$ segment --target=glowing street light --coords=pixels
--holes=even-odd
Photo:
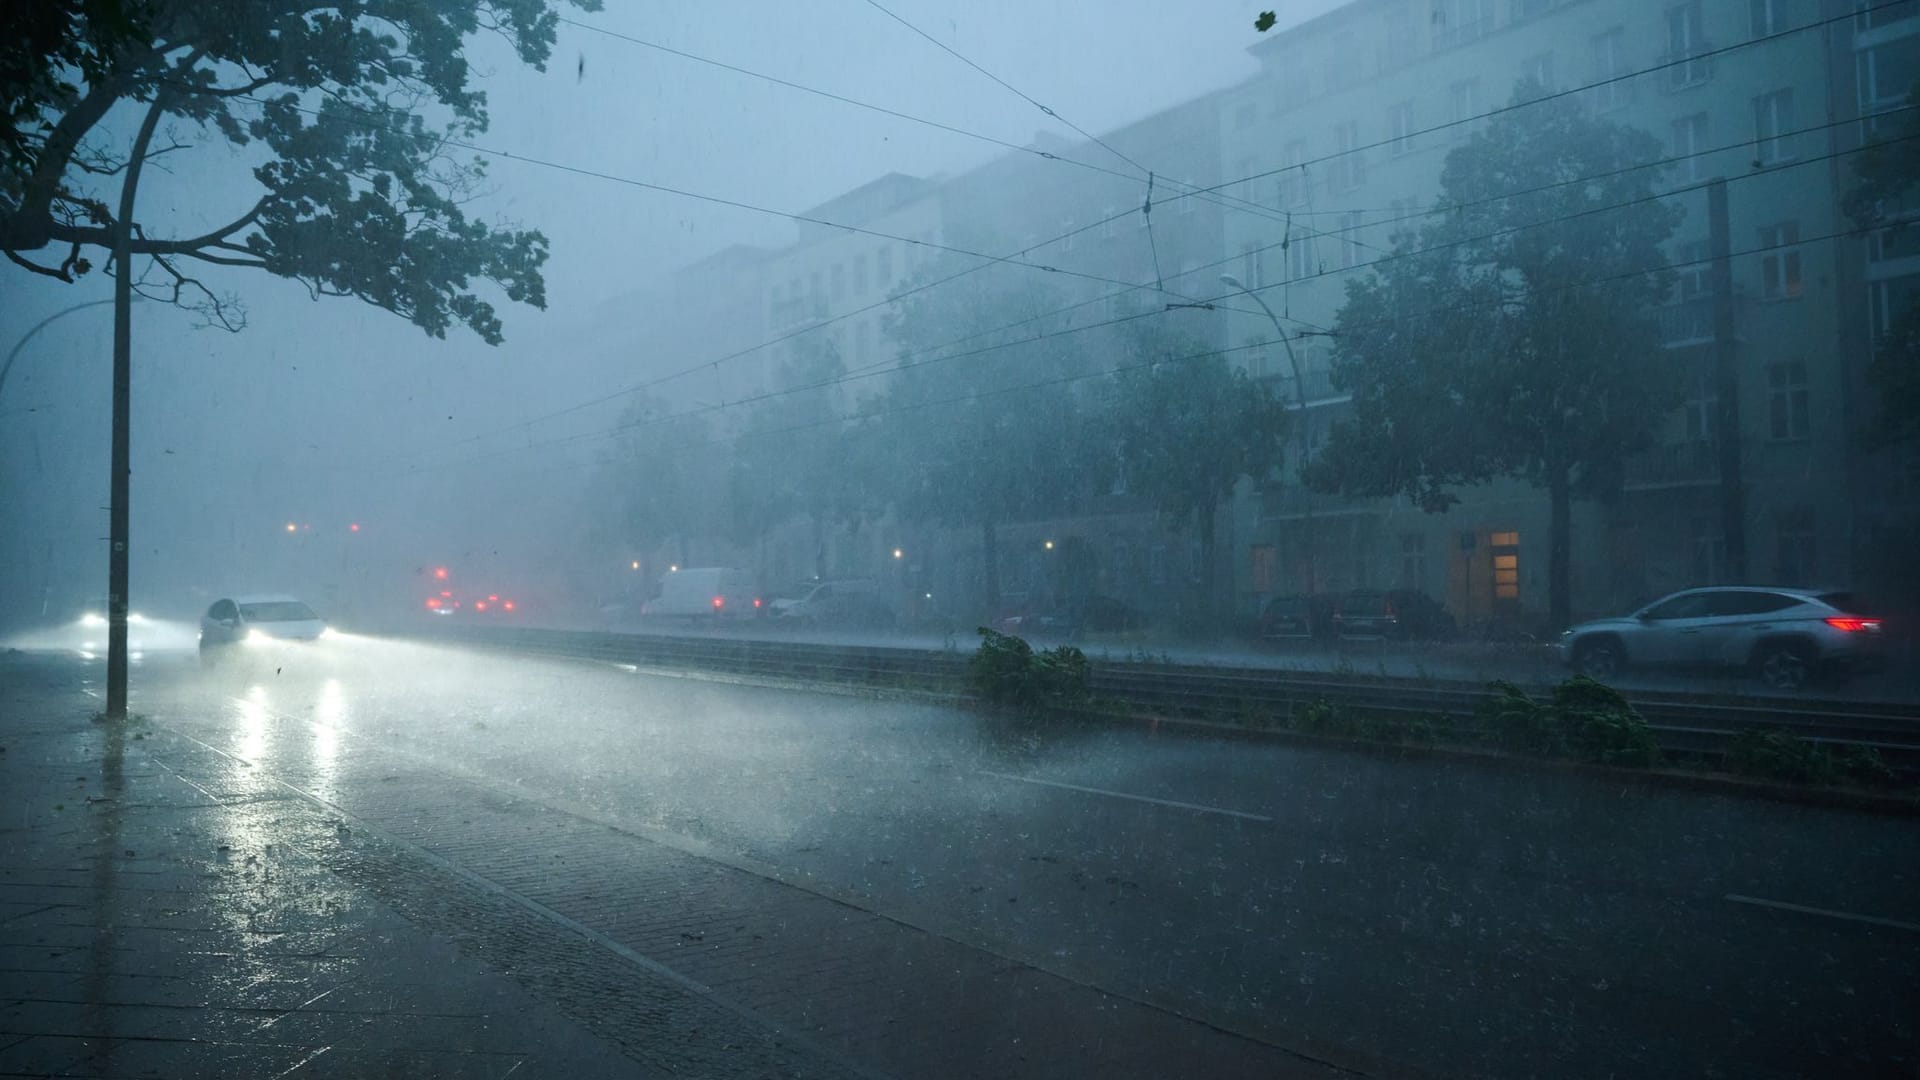
[[[1054,549],[1055,544],[1053,540],[1050,539],[1045,541],[1043,545],[1045,549],[1050,551]]]
[[[637,560],[632,560],[630,566],[631,564],[631,569],[636,570],[636,571],[640,569],[640,562]]]
[[[679,568],[677,564],[671,564],[669,568],[670,572],[678,572]]]
[[[285,526],[285,531],[289,533],[293,533],[297,531],[297,527],[295,523],[289,521]]]
[[[892,557],[897,560],[902,559],[903,557],[903,550],[899,548],[895,548],[892,552]]]

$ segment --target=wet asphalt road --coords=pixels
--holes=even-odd
[[[361,803],[455,828],[465,812],[444,789],[422,785],[416,801],[377,780],[405,774],[456,776],[518,808],[556,808],[673,841],[681,850],[817,893],[965,945],[1241,1034],[1383,1076],[1409,1069],[1454,1076],[1683,1076],[1916,1075],[1920,1062],[1920,830],[1915,821],[1476,766],[1137,732],[1010,730],[959,710],[632,674],[609,667],[353,637],[207,674],[185,658],[150,654],[136,671],[134,707],[158,723],[291,779],[352,811]],[[906,971],[849,1008],[881,1009],[938,971]],[[515,836],[497,813],[486,846],[539,845],[538,830]],[[603,870],[580,869],[584,889],[619,888]]]

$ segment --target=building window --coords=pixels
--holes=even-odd
[[[1903,107],[1920,74],[1920,36],[1909,35],[1890,42],[1857,52],[1857,82],[1860,111],[1865,116]]]
[[[830,298],[837,303],[845,297],[846,276],[844,264],[837,263],[830,268]]]
[[[1119,211],[1114,207],[1110,205],[1103,209],[1100,227],[1100,235],[1104,238],[1113,238],[1116,234],[1117,219],[1120,215]]]
[[[1786,222],[1759,229],[1761,249],[1762,293],[1766,299],[1788,299],[1801,297],[1803,290],[1800,253],[1794,245],[1798,243],[1797,222]]]
[[[1493,27],[1493,0],[1434,0],[1432,20],[1434,31],[1434,49],[1450,48],[1477,39]]]
[[[1889,3],[1884,0],[1855,0],[1855,32],[1863,32],[1895,24],[1920,14],[1920,2]]]
[[[1253,158],[1241,158],[1236,164],[1235,180],[1240,198],[1247,202],[1258,203],[1257,182],[1253,177],[1260,171]]]
[[[1311,276],[1317,272],[1313,251],[1313,237],[1310,232],[1302,228],[1290,226],[1290,236],[1284,244],[1288,260],[1289,280],[1300,280]]]
[[[865,295],[868,290],[868,265],[864,254],[851,259],[851,268],[852,290],[856,297]]]
[[[1672,121],[1672,151],[1680,178],[1686,181],[1697,181],[1706,179],[1708,172],[1707,152],[1710,148],[1707,112],[1700,112]]]
[[[1909,226],[1898,226],[1878,230],[1868,235],[1868,261],[1875,263],[1895,261],[1920,256],[1920,228]]]
[[[1685,437],[1688,442],[1712,442],[1718,407],[1717,388],[1713,374],[1702,372],[1693,375],[1686,384],[1683,406]]]
[[[1807,438],[1809,430],[1809,409],[1806,364],[1795,361],[1768,365],[1767,370],[1770,436],[1775,440],[1795,440]]]
[[[1400,587],[1415,590],[1424,588],[1427,577],[1427,563],[1425,547],[1425,535],[1421,533],[1402,533],[1400,539]]]
[[[1712,340],[1713,332],[1708,245],[1704,240],[1678,244],[1674,253],[1675,291],[1673,301],[1661,313],[1663,343],[1672,346]]]
[[[1474,121],[1480,114],[1480,81],[1476,78],[1457,81],[1450,84],[1448,93],[1449,109],[1448,119],[1450,139],[1463,142],[1470,135]]]
[[[1772,164],[1789,160],[1793,156],[1790,141],[1793,125],[1793,92],[1791,88],[1784,88],[1753,99],[1752,104],[1755,126],[1756,160],[1763,164]]]
[[[1253,241],[1242,244],[1241,253],[1242,265],[1240,279],[1250,289],[1258,289],[1264,287],[1264,261],[1261,246]]]
[[[1703,39],[1702,11],[1699,0],[1689,0],[1689,2],[1667,8],[1666,15],[1668,46],[1667,62],[1678,62],[1665,70],[1669,86],[1675,88],[1691,86],[1705,81],[1710,73],[1710,58],[1698,55],[1707,48]]]
[[[876,275],[879,285],[884,288],[890,286],[893,281],[893,273],[891,249],[887,247],[882,247],[875,252],[876,268]]]
[[[1782,30],[1782,8],[1787,0],[1749,0],[1750,33],[1752,37],[1759,38],[1769,36]]]
[[[1179,181],[1174,186],[1176,191],[1185,194],[1174,196],[1175,213],[1182,215],[1188,215],[1195,211],[1200,201],[1199,197],[1193,193],[1198,186],[1188,181]]]
[[[1252,590],[1257,593],[1268,593],[1273,591],[1277,564],[1275,547],[1269,544],[1251,545],[1250,556],[1250,582]]]
[[[1338,227],[1340,238],[1340,266],[1343,270],[1358,267],[1366,262],[1360,235],[1364,220],[1364,211],[1353,211],[1340,215]]]
[[[1624,77],[1628,71],[1625,58],[1626,50],[1626,33],[1624,27],[1615,27],[1589,38],[1594,85],[1590,92],[1592,105],[1596,110],[1605,111],[1627,105],[1631,101],[1630,81]]]
[[[1389,106],[1388,113],[1389,145],[1391,155],[1400,155],[1410,152],[1414,145],[1413,102],[1408,101]]]
[[[1512,0],[1512,21],[1518,21],[1537,16],[1550,10],[1556,0]]]
[[[1418,230],[1421,216],[1418,198],[1410,197],[1391,200],[1389,204],[1390,216],[1388,222],[1390,238],[1397,243],[1403,235],[1410,235]]]
[[[1417,48],[1413,18],[1408,6],[1403,3],[1390,8],[1385,18],[1385,30],[1379,65],[1382,70],[1391,70],[1408,64],[1414,59]]]
[[[1542,92],[1552,91],[1555,87],[1553,57],[1552,52],[1543,52],[1532,56],[1523,61],[1521,72],[1521,81],[1534,83]]]
[[[1343,189],[1353,189],[1363,184],[1365,179],[1365,165],[1364,152],[1359,149],[1360,144],[1357,121],[1347,121],[1335,126],[1336,159],[1334,163],[1334,184]]]
[[[1697,584],[1714,584],[1720,582],[1725,574],[1726,559],[1724,534],[1719,522],[1715,519],[1702,517],[1691,520],[1690,537],[1692,581]]]
[[[1807,585],[1815,582],[1817,573],[1815,519],[1812,511],[1804,507],[1780,511],[1775,520],[1776,546],[1775,576],[1778,582],[1789,585]]]
[[[1282,209],[1298,205],[1306,200],[1310,193],[1310,181],[1305,164],[1307,157],[1307,143],[1303,140],[1291,140],[1283,146],[1281,168],[1276,180],[1276,192],[1279,205]]]
[[[1920,302],[1920,273],[1875,281],[1869,284],[1870,330],[1876,343],[1891,332],[1896,321]]]

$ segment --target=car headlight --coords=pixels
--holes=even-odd
[[[331,640],[340,636],[331,626],[322,629],[317,637],[321,640]]]
[[[81,624],[86,627],[101,627],[107,625],[107,620],[102,614],[89,612],[83,615],[80,620]]]
[[[259,646],[267,644],[272,640],[270,636],[257,629],[253,629],[248,631],[243,640],[248,646]]]

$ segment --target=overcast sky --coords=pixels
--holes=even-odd
[[[494,160],[489,195],[474,212],[539,228],[551,239],[547,313],[504,305],[508,343],[496,350],[457,330],[442,343],[389,314],[348,299],[311,300],[298,285],[239,270],[211,280],[244,298],[250,326],[238,335],[192,328],[188,314],[149,302],[135,310],[135,559],[172,584],[208,588],[232,565],[262,577],[275,523],[290,520],[324,529],[363,516],[394,553],[449,549],[444,522],[461,521],[462,542],[485,549],[559,506],[575,468],[549,454],[440,468],[502,443],[462,441],[619,388],[620,374],[575,361],[574,341],[591,311],[729,243],[784,244],[794,235],[791,221],[521,161]],[[470,53],[491,103],[492,129],[477,142],[492,150],[778,210],[800,211],[890,170],[929,176],[967,169],[1003,151],[987,143],[811,96],[575,26],[564,26],[547,72],[527,70],[496,42],[479,41]],[[1254,5],[1220,0],[1193,3],[891,0],[890,9],[1080,127],[1097,133],[1251,75]],[[727,2],[613,3],[580,22],[1020,144],[1067,127],[861,0],[790,4]],[[0,477],[8,507],[0,555],[34,601],[54,581],[103,566],[110,307],[65,316],[32,340],[0,396]],[[217,144],[174,157],[143,186],[140,219],[159,234],[229,220],[254,198],[247,159]],[[101,274],[69,287],[0,267],[0,345],[10,349],[28,327],[66,306],[111,295]],[[541,436],[608,422],[617,403],[541,427]],[[498,508],[498,534],[472,526],[477,508]],[[1287,23],[1331,7],[1322,1],[1281,14]],[[634,309],[634,334],[644,335],[647,311]]]

